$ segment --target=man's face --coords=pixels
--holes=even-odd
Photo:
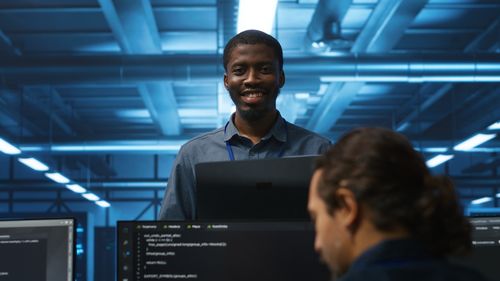
[[[315,231],[316,233],[314,246],[315,250],[319,253],[323,262],[327,264],[333,274],[338,276],[343,274],[347,269],[346,250],[347,244],[347,240],[338,214],[334,212],[333,214],[328,213],[327,205],[319,195],[318,190],[322,175],[322,170],[320,169],[315,172],[312,178],[309,191],[308,209],[315,226]]]
[[[279,70],[279,64],[278,59],[275,55],[273,49],[263,44],[239,44],[231,51],[224,76],[224,84],[237,108],[237,113],[244,119],[253,121],[258,120],[267,114],[276,110],[276,100],[280,90],[283,85],[285,80],[283,71]]]

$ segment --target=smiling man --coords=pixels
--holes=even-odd
[[[283,56],[282,49],[278,41],[268,34],[254,30],[248,30],[238,34],[228,42],[224,50],[223,63],[225,71],[224,78],[224,84],[236,106],[236,111],[223,127],[194,138],[182,146],[172,168],[159,216],[160,220],[171,220],[194,219],[196,211],[195,206],[195,181],[194,168],[196,164],[204,162],[273,158],[302,155],[309,155],[320,154],[326,151],[330,145],[330,141],[322,136],[306,130],[284,120],[276,108],[276,100],[281,89],[285,83],[285,74],[283,68]]]

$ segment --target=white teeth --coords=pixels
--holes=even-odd
[[[262,97],[262,93],[249,93],[245,95],[248,97],[253,98],[258,97]]]

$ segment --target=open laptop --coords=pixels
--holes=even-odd
[[[121,221],[117,222],[118,251],[117,276],[119,281],[148,280],[157,280],[240,281],[274,281],[278,280],[297,281],[322,281],[329,280],[328,268],[319,262],[319,257],[314,251],[314,226],[308,221],[218,221],[190,222],[168,221]]]
[[[314,163],[318,156],[299,156],[273,159],[231,161],[200,163],[195,166],[197,207],[197,219],[309,219],[307,208],[308,188],[313,171]]]

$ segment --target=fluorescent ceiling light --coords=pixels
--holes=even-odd
[[[455,146],[454,147],[453,149],[459,151],[469,151],[473,148],[482,144],[496,137],[496,134],[478,134],[470,138]]]
[[[448,151],[448,148],[446,147],[426,147],[428,148],[423,148],[422,151],[430,153],[444,153]],[[417,147],[414,149],[419,150],[419,148]]]
[[[81,186],[77,184],[70,184],[65,186],[67,187],[67,188],[72,191],[76,193],[82,193],[86,192],[86,189]]]
[[[92,193],[84,193],[82,196],[88,200],[93,201],[98,201],[100,198],[96,195]]]
[[[500,198],[500,193],[497,193],[496,196],[498,198]]]
[[[52,146],[52,151],[61,151],[84,152],[112,151],[178,151],[182,145],[178,144],[166,144],[164,145],[160,144],[158,145],[80,145],[82,146],[74,145],[56,145]]]
[[[450,155],[440,154],[428,160],[426,163],[429,168],[432,168],[437,166],[453,158],[454,156],[455,155]]]
[[[239,3],[237,30],[238,33],[250,29],[254,29],[262,31],[266,33],[271,34],[274,22],[278,0],[240,0]]]
[[[471,204],[476,205],[482,204],[488,202],[492,201],[492,198],[490,197],[481,197],[483,198],[479,198],[471,201]]]
[[[475,76],[432,76],[414,77],[406,75],[394,76],[389,76],[367,75],[361,74],[358,76],[351,76],[353,75],[345,76],[321,76],[320,79],[321,82],[389,82],[417,83],[432,82],[500,82],[500,76],[477,77]]]
[[[17,160],[27,166],[36,171],[48,171],[49,169],[49,167],[43,163],[34,158],[20,158]]]
[[[114,188],[118,187],[127,188],[135,188],[140,187],[138,188],[153,187],[161,187],[165,188],[166,186],[166,182],[161,181],[163,182],[106,182],[102,183],[102,187],[110,187]]]
[[[110,207],[110,203],[104,200],[101,200],[94,202],[101,207],[105,208]]]
[[[55,182],[63,184],[66,184],[70,182],[70,180],[62,175],[63,174],[57,173],[45,173],[45,176],[51,179]]]
[[[126,110],[121,110],[115,111],[115,115],[122,118],[151,118],[150,112],[148,110],[142,109],[128,109]]]
[[[5,139],[0,138],[0,151],[1,151],[6,154],[12,155],[16,155],[21,153],[21,150],[4,140]]]
[[[498,121],[489,126],[488,127],[489,130],[500,130],[500,121]]]
[[[310,94],[306,92],[302,93],[295,93],[295,98],[299,100],[307,100],[310,96]]]
[[[410,125],[410,123],[409,122],[405,122],[401,124],[396,130],[396,131],[401,132],[408,128]]]

